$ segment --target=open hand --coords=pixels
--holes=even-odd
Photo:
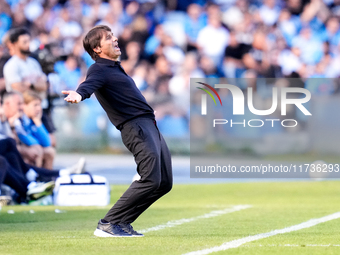
[[[82,98],[81,95],[74,91],[62,91],[62,94],[68,95],[64,100],[71,103],[78,103],[80,102]]]

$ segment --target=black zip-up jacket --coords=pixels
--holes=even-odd
[[[114,61],[102,58],[98,58],[94,64],[90,66],[87,73],[86,80],[78,86],[76,92],[82,96],[82,100],[90,97],[92,93],[95,93],[96,97],[103,108],[106,112],[110,120],[119,130],[122,128],[123,124],[130,120],[141,116],[153,119],[155,118],[153,109],[149,106],[144,97],[136,86],[132,78],[126,74],[119,61]]]

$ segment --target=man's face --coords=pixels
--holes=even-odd
[[[22,96],[18,95],[14,95],[11,97],[6,99],[6,100],[3,105],[3,109],[7,119],[13,117],[14,115],[18,114],[21,116],[23,112],[23,108],[24,104]]]
[[[21,54],[28,55],[30,54],[29,46],[30,44],[30,36],[27,34],[23,34],[25,35],[20,35],[17,42],[14,43],[14,46],[17,52],[21,52]]]
[[[100,47],[99,47],[101,51],[98,55],[103,58],[107,58],[115,60],[118,60],[118,58],[121,54],[120,48],[118,46],[118,40],[112,33],[107,31],[104,35],[100,43]]]

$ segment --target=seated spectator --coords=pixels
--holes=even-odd
[[[332,16],[327,20],[325,29],[321,35],[322,40],[330,42],[330,45],[333,47],[338,45],[340,41],[340,37],[339,20],[337,16]]]
[[[240,26],[239,25],[243,23],[245,19],[248,14],[249,8],[249,1],[245,0],[235,0],[235,4],[234,4],[227,9],[228,10],[223,11],[223,15],[222,20],[223,18],[223,22],[228,28],[237,29],[235,28]]]
[[[130,26],[131,26],[132,31],[131,40],[139,42],[143,47],[149,35],[148,30],[148,25],[147,21],[145,17],[141,15],[138,15],[133,21]]]
[[[73,55],[71,54],[70,56],[69,54],[65,62],[61,61],[57,62],[54,67],[55,71],[59,74],[59,76],[66,87],[65,89],[75,89],[76,87],[79,83],[82,76],[82,74],[78,64],[77,58]]]
[[[63,8],[60,12],[59,18],[57,19],[56,20],[55,24],[54,29],[58,29],[60,34],[59,34],[61,38],[60,38],[63,42],[63,47],[66,53],[71,53],[72,50],[76,39],[76,38],[80,37],[82,32],[82,28],[78,22],[71,17],[71,13],[70,12],[67,8]]]
[[[158,77],[163,77],[163,76],[167,77],[172,76],[173,73],[172,72],[171,67],[169,63],[165,57],[164,55],[160,55],[157,59],[154,66],[157,72]]]
[[[18,193],[20,199],[16,202],[26,201],[26,199],[35,199],[39,198],[40,194],[45,193],[46,189],[53,188],[54,183],[51,181],[60,176],[84,173],[85,159],[81,158],[76,165],[66,168],[58,170],[51,170],[26,164],[17,148],[15,139],[10,138],[13,136],[3,110],[0,105],[0,186],[3,183],[11,187]],[[38,180],[46,183],[36,184]]]
[[[65,8],[67,9],[70,20],[78,22],[80,24],[83,18],[87,17],[90,13],[91,8],[88,2],[89,1],[78,1],[80,0],[74,1],[67,1],[62,3],[57,0],[48,0],[51,1],[55,1],[53,5],[50,6],[59,7],[56,11],[58,13],[62,12],[64,7]]]
[[[150,56],[156,53],[157,51],[157,50],[161,44],[162,39],[164,36],[165,35],[164,30],[162,25],[160,24],[155,27],[155,31],[154,32],[146,41],[144,50],[147,55]]]
[[[108,3],[101,0],[91,0],[90,3],[91,4],[91,8],[89,8],[88,18],[91,19],[92,22],[103,19],[107,14],[109,10],[109,8]]]
[[[127,44],[126,49],[127,59],[122,61],[121,63],[124,69],[127,74],[132,75],[134,70],[139,63],[140,59],[140,57],[141,47],[139,43],[135,41],[131,41]]]
[[[144,61],[141,61],[141,63],[137,65],[133,73],[132,78],[135,82],[136,85],[139,90],[144,91],[147,87],[146,77],[148,74],[148,63]]]
[[[84,49],[81,40],[78,40],[75,44],[73,50],[73,54],[80,64],[81,70],[87,69],[88,68],[95,62],[90,56]]]
[[[50,170],[42,168],[39,168],[25,164],[19,153],[16,149],[15,142],[13,139],[8,139],[4,140],[0,140],[1,145],[5,142],[13,145],[6,147],[7,154],[2,148],[0,155],[0,189],[2,184],[6,184],[16,192],[18,196],[15,199],[17,203],[28,202],[31,200],[36,200],[52,193],[54,185],[54,180],[60,176],[83,173],[85,163],[85,159],[81,158],[77,164],[71,167],[58,170]],[[17,160],[15,165],[13,164],[13,160]],[[39,180],[43,180],[43,182],[36,182]],[[15,168],[17,164],[18,168]],[[12,159],[12,162],[9,160]]]
[[[315,36],[314,37],[311,30],[309,27],[306,27],[302,28],[299,35],[295,37],[292,41],[292,47],[297,47],[301,52],[300,58],[304,64],[312,65],[316,64],[322,59],[323,55],[323,47],[321,39]]]
[[[11,27],[12,21],[10,14],[10,10],[11,11],[9,6],[5,0],[1,0],[0,2],[1,6],[0,15],[0,41],[5,34],[6,34],[7,30]]]
[[[173,68],[178,67],[184,60],[185,56],[183,51],[181,48],[174,44],[173,40],[170,35],[167,35],[167,34],[163,37],[162,44],[162,53],[163,53],[165,57],[171,65]]]
[[[200,59],[199,63],[202,70],[206,77],[207,78],[220,78],[224,76],[224,75],[210,57],[203,55]]]
[[[42,149],[43,153],[43,157],[42,164],[37,164],[38,167],[42,166],[43,167],[50,169],[53,167],[53,163],[55,154],[55,149],[51,145],[51,141],[47,131],[42,121],[42,107],[41,105],[42,101],[38,94],[31,91],[24,92],[24,113],[21,117],[21,122],[24,132],[17,132],[19,138],[21,142],[28,146],[36,145],[40,145]]]
[[[117,21],[121,24],[124,25],[128,24],[132,21],[132,17],[137,11],[139,7],[140,6],[136,6],[134,7],[132,6],[128,3],[126,7],[130,5],[129,10],[124,10],[124,4],[122,0],[109,0],[108,2],[110,6],[109,5],[109,9],[112,14],[110,14],[114,17],[117,17]],[[125,12],[128,11],[129,13]]]
[[[156,112],[158,109],[158,107],[164,107],[165,105],[165,108],[169,109],[169,105],[172,105],[172,97],[169,91],[169,77],[161,77],[157,82],[157,84],[155,88],[155,94],[153,100],[150,101],[150,105],[155,109]]]
[[[275,24],[279,16],[280,10],[275,4],[275,0],[265,0],[263,4],[260,8],[259,10],[259,14],[262,20],[266,25],[271,26]]]
[[[35,124],[30,121],[28,125],[27,125],[26,121],[23,126],[20,118],[24,115],[24,100],[22,95],[18,92],[11,92],[4,95],[3,100],[3,105],[4,115],[8,121],[9,124],[12,129],[15,130],[19,144],[18,148],[20,152],[23,156],[25,160],[30,163],[39,167],[43,166],[44,161],[45,165],[50,166],[53,162],[52,153],[54,158],[54,151],[46,145],[50,145],[49,137],[46,131],[43,127],[37,129]],[[45,156],[43,147],[39,144],[39,140],[35,137],[36,133],[44,136],[44,145],[47,146],[45,150]],[[35,130],[28,133],[24,128],[24,126],[31,127],[35,126]],[[44,156],[50,159],[46,161],[44,160]]]
[[[300,51],[298,48],[295,47],[291,49],[285,49],[280,53],[278,58],[278,62],[282,69],[282,71],[285,76],[289,76],[290,75],[294,72],[300,72],[298,71],[302,68],[303,64],[299,59]]]
[[[214,8],[211,7],[211,14],[208,15],[208,25],[201,30],[200,31],[197,38],[197,45],[201,53],[210,57],[214,61],[215,65],[220,65],[222,62],[224,51],[229,42],[229,33],[227,29],[222,26],[221,19],[221,13]]]
[[[229,78],[240,78],[242,73],[245,71],[245,66],[243,62],[243,58],[246,53],[250,50],[251,46],[243,43],[239,43],[237,39],[237,35],[235,31],[230,32],[230,41],[228,46],[227,46],[225,50],[224,61],[224,71],[225,75]]]
[[[105,25],[111,28],[113,34],[117,37],[121,35],[123,31],[123,27],[121,23],[119,22],[118,17],[113,14],[113,12],[110,12],[106,14],[105,18],[96,23],[96,25]]]
[[[275,70],[277,69],[276,64],[274,60],[274,52],[269,50],[271,50],[270,43],[268,40],[265,30],[259,28],[255,33],[254,31],[253,41],[251,45],[249,45],[248,50],[243,54],[242,59],[244,66],[249,70],[255,70],[258,76],[272,78],[276,77],[280,77],[281,72],[279,69],[277,74],[275,74]],[[279,44],[279,42],[276,43]]]
[[[187,38],[187,49],[188,51],[197,49],[197,47],[196,43],[199,31],[205,27],[207,23],[206,18],[202,13],[202,9],[200,5],[193,3],[188,6],[187,12],[187,16],[184,23],[184,28]]]
[[[182,109],[189,109],[190,105],[190,88],[189,90],[190,82],[190,70],[184,68],[183,69],[172,77],[169,82],[169,91],[171,95],[176,106]],[[201,77],[205,74],[202,71],[201,76],[198,75],[193,77],[203,78]]]
[[[39,167],[28,164],[25,163],[19,152],[16,147],[16,141],[13,139],[8,137],[0,140],[0,156],[4,157],[9,164],[17,171],[21,174],[25,175],[26,179],[30,181],[50,181],[57,177],[66,175],[75,174],[79,174],[84,172],[85,162],[85,158],[80,158],[77,164],[70,167],[64,168],[57,170],[53,170]]]
[[[285,39],[288,46],[291,46],[293,38],[297,35],[299,28],[300,30],[301,22],[299,18],[300,17],[293,16],[287,9],[283,9],[280,14],[278,21],[278,27],[282,34]]]
[[[48,195],[52,193],[54,187],[54,183],[53,181],[46,183],[42,183],[30,182],[26,179],[24,175],[21,174],[10,166],[6,159],[0,155],[0,188],[2,183],[7,185],[15,191],[19,195],[15,199],[17,203],[27,202],[29,200],[38,199],[44,196]]]

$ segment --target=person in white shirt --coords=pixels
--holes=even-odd
[[[29,56],[30,52],[29,48],[30,40],[30,36],[28,31],[24,28],[18,28],[11,31],[9,39],[13,46],[13,55],[4,66],[4,75],[6,86],[6,90],[9,92],[14,90],[22,93],[30,89],[34,90],[39,93],[46,92],[47,88],[47,82],[46,75],[42,71],[41,67],[38,61],[30,57]]]
[[[263,5],[261,6],[259,10],[259,14],[261,18],[265,25],[270,26],[274,25],[278,19],[280,14],[280,8],[276,6],[276,1],[274,0],[265,0]]]
[[[201,30],[198,35],[197,41],[197,45],[202,53],[210,58],[214,61],[215,65],[221,65],[225,49],[228,44],[229,40],[229,33],[227,29],[222,26],[221,19],[221,14],[218,10],[218,12],[213,11],[208,17],[208,25]]]

